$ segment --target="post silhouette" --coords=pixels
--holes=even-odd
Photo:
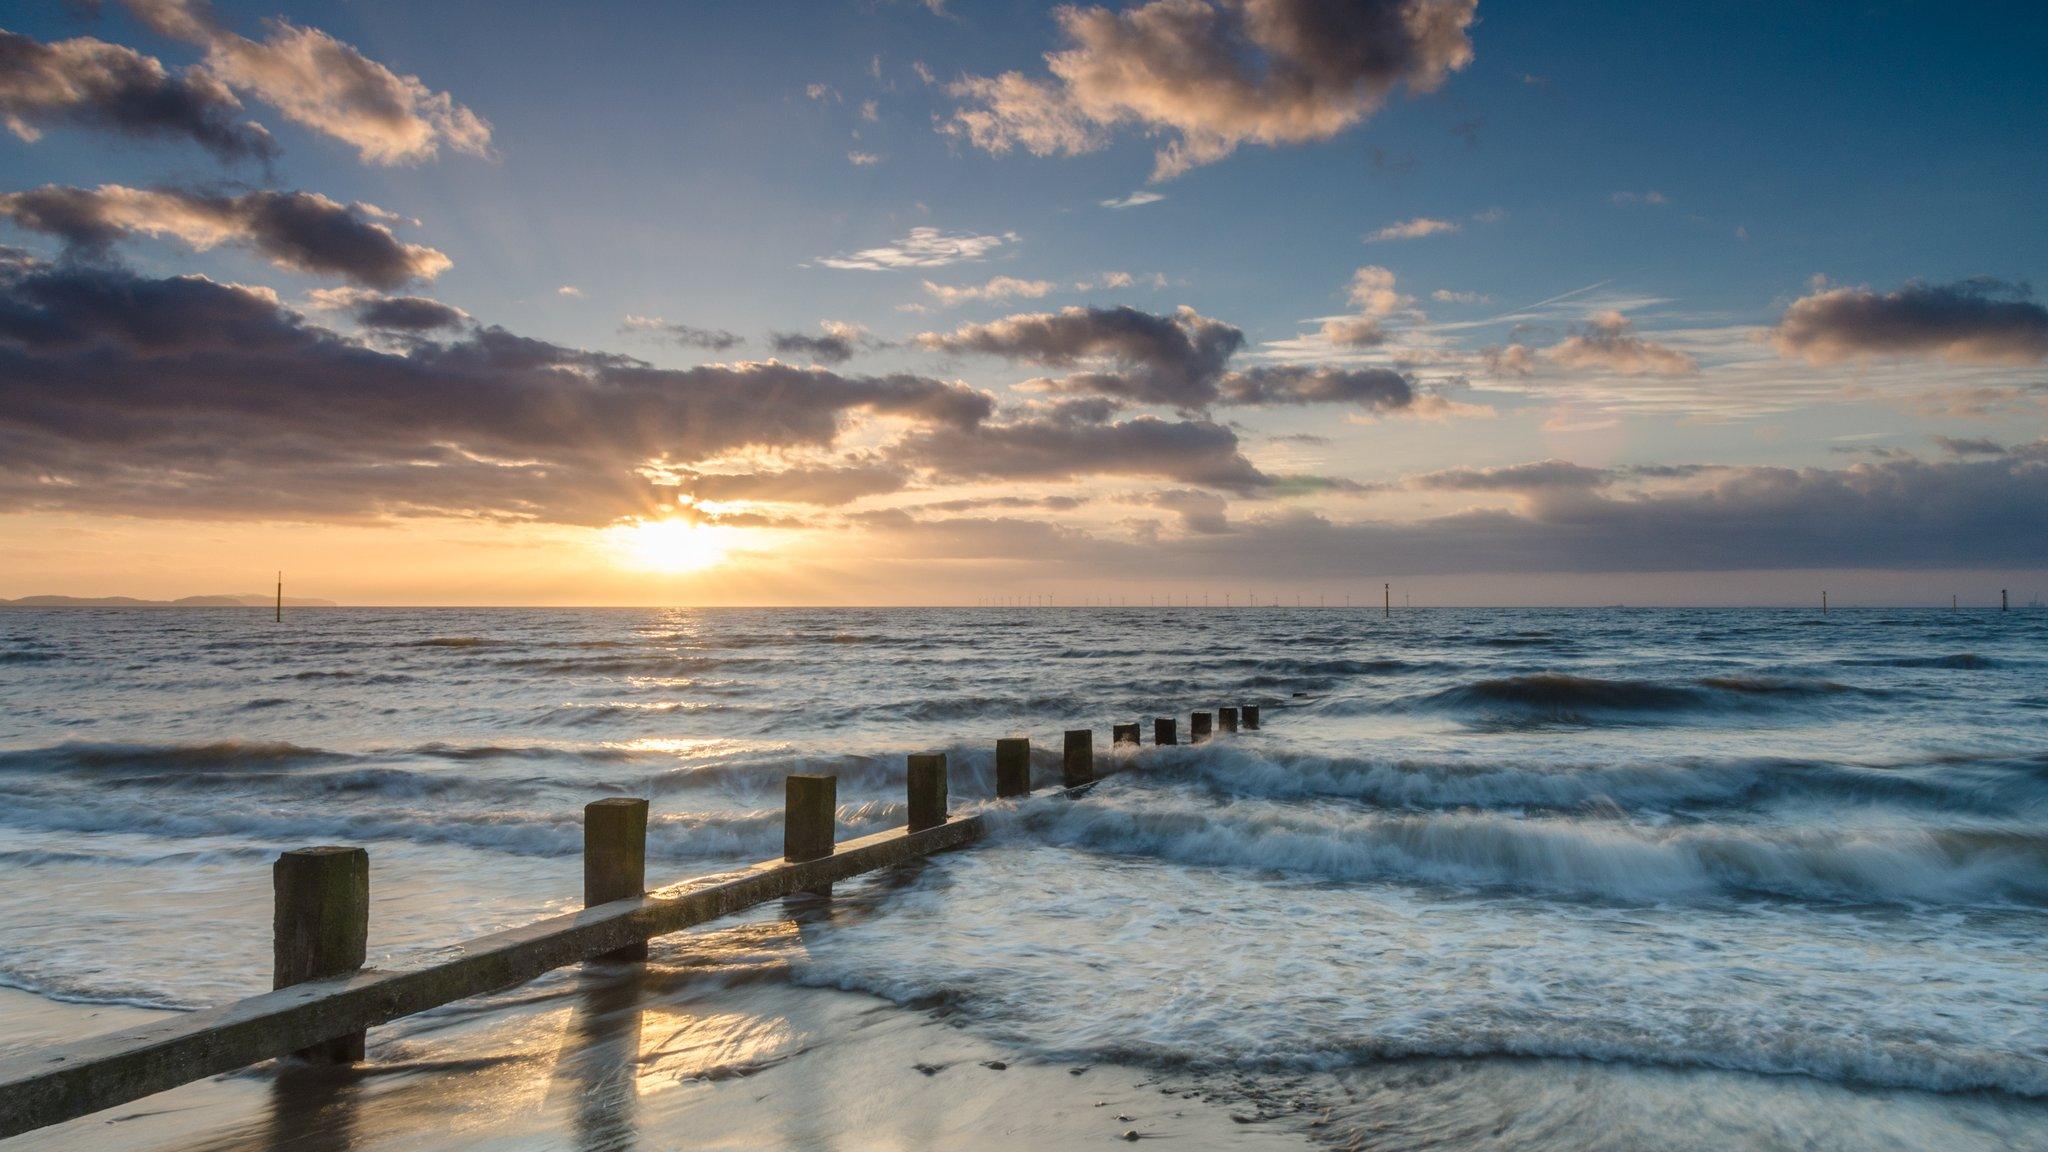
[[[647,799],[614,797],[591,802],[584,808],[584,904],[588,908],[645,894],[646,835],[649,806]],[[600,958],[613,961],[645,961],[649,948],[644,941],[605,954]]]
[[[324,846],[297,849],[281,854],[273,866],[274,908],[273,931],[274,952],[273,989],[281,989],[310,981],[345,975],[361,968],[366,957],[368,919],[369,869],[366,850],[354,847]],[[301,1059],[318,1064],[349,1064],[365,1059],[365,1033],[358,1031],[295,1053]]]
[[[1093,764],[1093,739],[1092,728],[1065,731],[1062,768],[1064,786],[1071,788],[1090,783],[1095,779]]]
[[[996,759],[997,795],[1002,798],[1027,796],[1031,791],[1030,762],[1030,742],[1028,738],[1002,738],[997,741]]]

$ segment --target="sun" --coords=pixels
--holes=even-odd
[[[725,559],[730,545],[730,530],[681,518],[659,518],[634,521],[607,529],[613,546],[624,564],[641,570],[665,573],[694,572],[717,565]]]

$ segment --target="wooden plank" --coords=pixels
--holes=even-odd
[[[698,926],[766,901],[972,842],[986,832],[982,816],[968,816],[915,832],[900,828],[847,842],[829,856],[804,862],[764,861],[732,878],[696,887],[692,881],[469,940],[432,965],[394,971],[362,970],[345,977],[310,981],[214,1008],[0,1060],[0,1139],[139,1099],[172,1087],[322,1044],[365,1028],[455,1001],[512,987],[560,967],[601,956],[652,937]]]

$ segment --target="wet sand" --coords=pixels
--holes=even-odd
[[[948,1024],[940,1012],[902,1008],[863,994],[791,986],[777,964],[746,967],[668,946],[644,969],[608,965],[558,972],[525,987],[397,1022],[371,1033],[370,1062],[362,1069],[337,1071],[274,1063],[187,1086],[20,1138],[8,1148],[212,1152],[461,1149],[1040,1149],[1123,1143],[1128,1133],[1185,1149],[1303,1147],[1308,1115],[1270,1123],[1162,1082],[1144,1068],[1048,1064],[1002,1049]],[[0,1001],[15,1043],[118,1027],[156,1014],[124,1007],[65,1005],[10,991]],[[744,953],[750,935],[788,932],[786,920],[718,932],[724,946]]]

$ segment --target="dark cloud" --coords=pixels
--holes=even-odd
[[[1348,578],[1363,570],[1378,575],[1529,572],[1657,572],[1847,568],[1912,570],[1973,567],[2033,568],[2048,565],[2048,535],[2039,531],[2040,508],[2048,501],[2048,441],[2035,441],[2001,457],[1931,462],[1913,459],[1866,462],[1842,469],[1704,468],[1702,484],[1652,492],[1584,485],[1571,490],[1571,499],[1535,499],[1518,511],[1477,511],[1413,522],[1342,523],[1305,512],[1244,522],[1224,536],[1193,536],[1165,545],[1157,560],[1162,570],[1304,578]]]
[[[1950,454],[1958,456],[2002,456],[2009,450],[1999,442],[1986,438],[1956,438],[1943,435],[1936,435],[1932,438],[1937,445]]]
[[[1006,496],[933,501],[915,506],[916,510],[927,510],[954,513],[987,509],[1042,509],[1054,511],[1069,511],[1086,505],[1089,501],[1086,497],[1067,495],[1053,495],[1040,497]]]
[[[1045,57],[1051,76],[1041,79],[1019,73],[967,78],[951,88],[965,102],[944,129],[998,155],[1016,146],[1039,155],[1082,153],[1104,147],[1117,126],[1128,125],[1172,137],[1156,158],[1155,180],[1222,158],[1244,142],[1278,145],[1326,139],[1374,114],[1396,85],[1429,92],[1473,57],[1467,31],[1475,16],[1476,0],[1153,0],[1118,12],[1099,7],[1061,7],[1054,12],[1067,45]]]
[[[1349,404],[1376,411],[1392,411],[1411,407],[1416,397],[1412,381],[1401,373],[1382,368],[1347,369],[1290,365],[1256,367],[1226,375],[1221,386],[1221,403],[1232,405],[1274,405]]]
[[[417,77],[399,74],[322,31],[298,26],[282,18],[268,21],[263,41],[250,40],[222,26],[205,0],[126,0],[127,6],[158,33],[199,46],[205,51],[204,71],[217,83],[250,95],[276,108],[287,119],[351,145],[364,161],[383,164],[415,163],[432,157],[444,146],[475,155],[488,155],[491,136],[490,125],[444,92],[433,92]]]
[[[135,235],[170,237],[201,250],[228,243],[258,253],[278,266],[303,273],[338,276],[371,287],[391,289],[416,280],[430,280],[451,265],[447,257],[433,248],[402,242],[382,221],[390,216],[367,204],[345,205],[315,193],[265,190],[233,195],[178,189],[138,189],[110,184],[93,189],[48,185],[34,190],[0,195],[0,217],[22,228],[55,236],[76,252],[101,256],[113,242]]]
[[[670,323],[660,318],[628,315],[620,329],[621,334],[650,336],[679,346],[717,352],[727,351],[744,343],[744,338],[728,330],[707,328],[681,323]]]
[[[1561,460],[1553,459],[1502,467],[1463,467],[1424,474],[1412,480],[1414,486],[1427,489],[1525,492],[1554,489],[1587,489],[1603,487],[1615,481],[1614,475],[1606,470],[1586,467]]]
[[[1241,454],[1235,433],[1224,426],[1201,420],[1165,421],[1148,416],[1109,424],[1035,417],[973,427],[940,428],[908,437],[893,451],[898,459],[950,480],[1065,480],[1094,475],[1147,477],[1236,491],[1250,491],[1273,482]]]
[[[1930,357],[1961,363],[2031,364],[2048,358],[2048,309],[2032,300],[2030,287],[1987,278],[1978,278],[1945,285],[1911,283],[1884,295],[1865,288],[1824,288],[1791,303],[1772,336],[1780,353],[1821,365],[1872,356]]]
[[[83,127],[141,138],[190,140],[224,160],[269,160],[276,155],[276,146],[262,126],[241,119],[242,106],[227,87],[199,68],[173,72],[154,59],[127,48],[90,38],[78,38],[43,44],[25,36],[0,30],[0,118],[17,137],[33,143],[46,128]]]
[[[864,326],[838,321],[826,321],[821,324],[822,335],[815,335],[793,332],[775,332],[770,335],[771,345],[776,352],[788,355],[804,356],[818,363],[839,364],[848,361],[861,351],[889,347],[888,343],[874,338]]]
[[[1145,403],[1165,404],[1191,409],[1208,405],[1218,398],[1217,386],[1231,357],[1243,346],[1245,338],[1241,330],[1183,307],[1171,316],[1154,315],[1125,306],[1105,308],[1075,306],[1053,313],[1018,314],[985,324],[965,324],[949,333],[926,333],[917,337],[918,344],[937,351],[981,353],[1049,367],[1067,367],[1091,361],[1113,365],[1117,372],[1083,372],[1058,383],[1067,390],[1093,392]]]
[[[914,375],[852,376],[770,362],[659,370],[627,357],[571,349],[485,326],[445,341],[414,339],[397,352],[351,341],[281,306],[271,293],[190,277],[159,279],[92,265],[52,266],[11,253],[0,266],[0,507],[147,515],[340,519],[412,514],[493,516],[596,525],[653,507],[672,492],[651,482],[646,467],[668,470],[748,449],[829,448],[850,413],[890,414],[935,431],[968,434],[993,410],[988,397],[955,384]]]
[[[357,322],[367,328],[396,332],[422,333],[442,329],[459,329],[469,322],[468,314],[460,309],[429,298],[414,296],[383,296],[363,299],[355,308],[353,314]]]

